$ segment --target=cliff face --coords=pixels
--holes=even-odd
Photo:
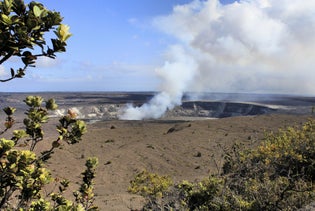
[[[290,114],[309,114],[314,111],[315,99],[311,97],[284,96],[252,95],[241,96],[237,95],[226,96],[217,94],[213,96],[207,96],[200,100],[194,100],[184,99],[182,104],[166,112],[161,119],[173,119],[206,118],[220,118],[236,116],[240,116],[257,115],[273,113]],[[65,114],[69,108],[77,113],[79,118],[93,121],[117,119],[119,115],[128,103],[139,106],[149,101],[154,95],[154,93],[128,93],[124,92],[120,93],[68,93],[0,93],[0,100],[1,108],[8,106],[12,106],[17,108],[16,115],[23,115],[27,107],[23,102],[26,96],[31,95],[41,95],[46,99],[55,98],[60,108],[50,115],[56,117]]]
[[[258,115],[270,113],[275,113],[279,110],[262,105],[258,105],[249,103],[217,102],[195,101],[188,101],[190,102],[185,102],[181,105],[169,110],[163,115],[162,119],[171,119],[178,118],[185,119],[185,117],[194,118],[222,118],[226,117],[239,116]],[[100,104],[88,105],[80,106],[82,105],[67,107],[78,114],[79,118],[94,120],[105,120],[118,119],[118,116],[125,104]],[[67,108],[60,108],[55,112],[53,116],[61,116],[67,112]]]
[[[249,103],[227,102],[219,102],[197,101],[188,101],[190,102],[185,102],[180,106],[176,107],[172,110],[168,111],[166,115],[169,116],[180,116],[197,117],[220,118],[236,116],[259,115],[269,113],[276,112],[276,109],[270,108],[267,106],[253,104]]]

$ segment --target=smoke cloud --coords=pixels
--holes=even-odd
[[[133,120],[138,120],[152,118],[158,118],[162,116],[168,109],[172,109],[175,105],[180,105],[183,94],[189,85],[195,77],[194,75],[197,71],[197,65],[195,61],[191,55],[180,46],[171,46],[169,50],[169,57],[170,61],[165,62],[164,66],[161,68],[156,70],[157,74],[162,78],[163,83],[161,86],[161,92],[152,98],[149,102],[145,104],[140,107],[135,107],[132,105],[127,105],[127,107],[120,116],[120,119]]]
[[[315,0],[302,1],[298,0],[241,0],[230,4],[222,5],[219,0],[195,0],[188,4],[175,6],[171,14],[154,19],[154,25],[177,40],[176,45],[170,47],[167,51],[166,61],[163,67],[157,70],[157,74],[162,78],[161,91],[152,100],[140,107],[129,106],[121,115],[121,119],[133,119],[158,118],[168,109],[180,104],[184,91],[236,92],[274,93],[314,95],[315,65]]]

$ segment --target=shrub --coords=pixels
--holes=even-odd
[[[257,148],[251,149],[246,149],[236,143],[229,151],[225,153],[225,161],[222,168],[222,174],[212,175],[198,183],[191,183],[186,180],[172,188],[173,193],[177,194],[176,199],[182,206],[171,206],[172,210],[240,210],[297,210],[310,203],[315,200],[315,188],[314,184],[315,174],[315,120],[310,120],[304,124],[301,128],[295,127],[290,127],[277,133],[271,133],[267,135],[263,141]],[[140,182],[140,184],[148,184],[143,180],[135,180]],[[134,193],[142,193],[143,196],[148,197],[139,190]]]
[[[169,176],[161,176],[157,174],[151,173],[145,170],[143,170],[143,171],[136,175],[134,179],[130,181],[130,185],[128,189],[128,192],[141,195],[142,196],[147,200],[147,205],[143,208],[146,210],[150,210],[154,208],[155,210],[160,209],[164,209],[165,203],[164,205],[163,197],[167,196],[167,193],[169,189],[173,183]]]
[[[89,158],[86,163],[86,171],[83,172],[83,181],[79,190],[74,193],[76,201],[74,202],[67,200],[62,196],[70,182],[66,180],[61,181],[59,187],[59,192],[55,193],[45,194],[43,190],[44,186],[53,181],[49,171],[45,166],[45,161],[50,158],[55,149],[59,148],[62,143],[74,144],[79,142],[87,127],[83,121],[75,119],[75,114],[71,111],[59,120],[59,124],[57,128],[59,135],[51,144],[51,148],[44,151],[39,155],[34,154],[34,150],[38,143],[44,140],[44,131],[42,125],[48,121],[48,112],[57,108],[56,100],[50,99],[45,102],[45,106],[43,106],[44,100],[41,96],[29,96],[24,101],[28,107],[24,121],[24,129],[14,130],[13,135],[11,139],[0,138],[0,210],[98,210],[94,204],[93,183],[97,162],[97,158]],[[39,57],[48,57],[53,59],[56,57],[55,52],[66,52],[66,41],[71,35],[68,25],[62,24],[62,18],[59,12],[51,11],[45,8],[43,4],[32,1],[26,5],[23,0],[0,0],[0,65],[7,61],[13,57],[18,57],[21,62],[21,67],[16,69],[10,68],[7,74],[2,74],[8,78],[0,79],[0,82],[7,82],[14,79],[21,78],[25,75],[28,67],[35,67],[36,62]],[[7,107],[3,109],[7,116],[4,123],[4,128],[0,133],[2,135],[10,130],[14,125],[15,121],[13,115],[16,109],[12,107]],[[46,43],[45,34],[53,31],[56,37],[52,38],[50,46]],[[26,151],[16,147],[21,144],[29,147]]]
[[[226,197],[223,196],[224,184],[224,180],[218,177],[214,177],[210,176],[212,177],[207,178],[200,182],[196,183],[191,183],[187,181],[184,181],[177,186],[179,190],[181,203],[184,207],[188,207],[191,210],[226,210],[225,202]]]
[[[209,186],[202,185],[196,188],[192,193],[187,195],[188,207],[192,210],[202,207],[208,210],[296,210],[315,200],[314,182],[315,168],[315,122],[311,120],[304,124],[303,128],[290,127],[285,130],[279,130],[277,134],[272,133],[266,136],[261,145],[254,149],[241,149],[239,145],[233,146],[230,152],[226,154],[226,160],[223,166],[223,174],[216,176],[208,181],[220,181]],[[197,198],[199,207],[195,207],[195,203],[190,202]]]
[[[14,130],[12,138],[8,140],[4,138],[0,139],[0,193],[1,200],[0,205],[0,209],[39,210],[77,209],[82,208],[81,210],[97,210],[93,204],[94,200],[93,187],[93,180],[95,176],[95,169],[97,162],[97,158],[88,158],[86,165],[86,170],[83,174],[83,182],[79,190],[74,193],[76,200],[76,204],[70,201],[65,199],[62,195],[69,183],[62,180],[60,184],[59,193],[52,193],[46,196],[42,190],[49,183],[53,181],[48,169],[46,169],[44,161],[49,159],[54,150],[60,147],[63,142],[70,144],[74,144],[80,141],[81,137],[86,132],[86,127],[83,121],[75,119],[72,113],[70,112],[59,120],[59,124],[57,128],[59,135],[56,140],[52,142],[50,149],[42,152],[38,157],[33,151],[38,143],[43,140],[44,134],[42,127],[48,120],[48,111],[58,107],[53,100],[48,100],[43,107],[44,99],[38,96],[30,96],[25,99],[25,103],[29,106],[24,121],[25,129],[19,130]],[[15,109],[9,107],[4,109],[7,115],[4,132],[11,128],[14,123],[13,113]],[[22,140],[29,146],[29,150],[23,150],[15,148]]]

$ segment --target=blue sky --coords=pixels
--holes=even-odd
[[[27,75],[24,79],[20,79],[6,83],[1,85],[0,91],[118,91],[156,90],[160,80],[154,75],[154,69],[158,66],[163,65],[163,54],[167,46],[172,43],[176,42],[173,38],[163,33],[152,25],[152,20],[157,16],[170,14],[175,5],[191,2],[190,0],[133,0],[129,1],[123,0],[98,0],[88,1],[66,0],[62,1],[38,0],[48,8],[56,11],[60,11],[64,19],[64,23],[69,25],[73,35],[68,41],[67,53],[57,54],[57,60],[43,61],[38,64],[36,68],[29,68]]]
[[[57,54],[56,60],[44,59],[38,61],[36,68],[29,68],[25,78],[1,84],[0,92],[12,91],[160,91],[179,96],[186,91],[229,92],[283,93],[315,95],[315,67],[315,0],[302,1],[298,0],[137,0],[94,0],[88,1],[66,0],[61,1],[37,0],[52,10],[59,11],[64,18],[64,23],[69,25],[73,35],[68,41],[67,53]],[[11,65],[16,65],[16,59],[9,64],[0,67],[0,76],[4,75]]]

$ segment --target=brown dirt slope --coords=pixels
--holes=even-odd
[[[198,180],[218,171],[215,164],[222,165],[222,149],[230,146],[236,142],[241,142],[248,146],[254,146],[258,144],[265,132],[274,131],[284,127],[303,124],[311,116],[289,115],[263,115],[259,116],[236,117],[210,120],[184,121],[110,121],[100,122],[88,125],[88,132],[79,144],[72,146],[65,146],[60,150],[56,151],[49,163],[53,175],[59,178],[67,178],[76,182],[80,181],[80,174],[84,169],[84,165],[86,157],[95,156],[99,158],[99,165],[97,171],[97,177],[95,181],[96,204],[103,210],[115,210],[120,211],[140,208],[143,200],[137,196],[128,194],[127,190],[130,180],[139,172],[144,169],[154,173],[170,175],[174,181],[180,181],[184,179],[192,181]],[[71,188],[77,187],[78,183],[73,183]],[[55,135],[50,131],[50,136]]]

